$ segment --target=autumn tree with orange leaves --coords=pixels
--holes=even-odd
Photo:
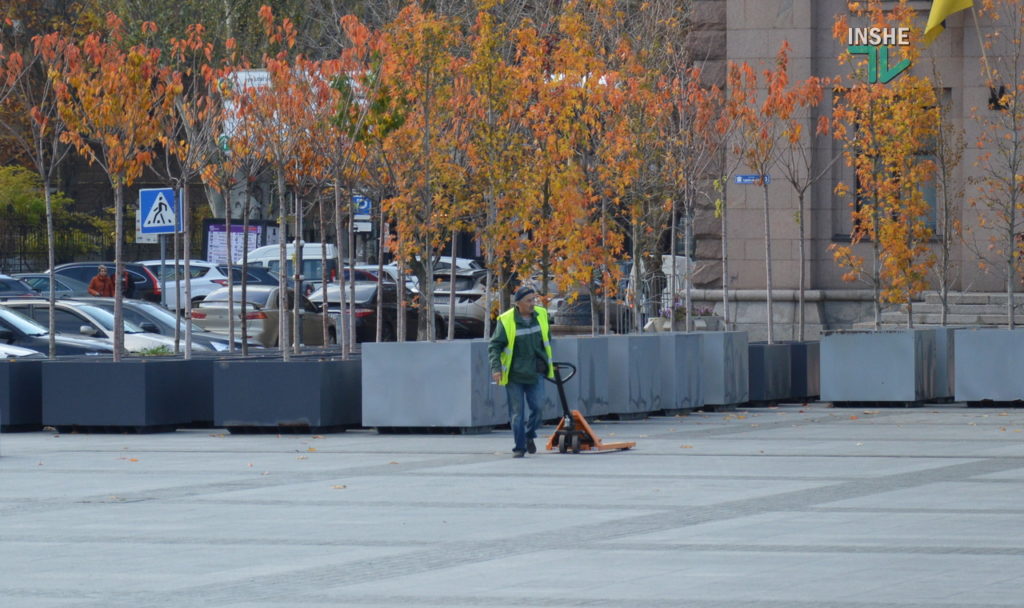
[[[834,109],[834,135],[843,142],[844,158],[855,174],[855,184],[840,184],[837,193],[851,196],[853,226],[850,246],[831,246],[837,262],[848,269],[844,280],[866,280],[875,292],[874,311],[875,329],[879,328],[882,302],[904,304],[908,327],[912,327],[912,299],[928,286],[928,273],[936,260],[927,245],[933,233],[928,224],[930,209],[921,187],[934,176],[934,163],[925,155],[938,134],[939,117],[934,88],[930,79],[904,73],[888,84],[865,82],[865,65],[858,64],[846,87],[841,90]],[[880,1],[874,0],[858,13],[876,27],[912,27],[915,12],[902,0],[898,6],[883,11]],[[857,245],[866,239],[871,243],[871,266],[865,267],[865,258],[856,252]],[[919,54],[914,44],[901,48],[903,58],[914,60]],[[833,33],[844,36],[847,30],[846,17],[839,17]],[[844,53],[840,63],[850,62],[850,56]]]
[[[979,153],[976,163],[981,173],[975,181],[976,191],[969,203],[981,211],[979,230],[987,235],[987,251],[981,252],[984,269],[993,268],[1003,276],[1007,298],[1007,327],[1016,328],[1015,309],[1015,295],[1024,265],[1024,241],[1020,238],[1024,229],[1024,0],[980,0],[980,13],[987,21],[980,69],[991,92],[987,106],[971,108],[980,132],[977,142]]]
[[[766,277],[766,293],[768,344],[774,343],[772,241],[767,177],[782,156],[786,143],[800,137],[799,123],[794,120],[798,109],[817,104],[821,98],[821,84],[814,78],[791,85],[788,70],[789,44],[784,41],[776,56],[774,69],[764,70],[760,85],[754,69],[747,64],[730,64],[729,69],[729,87],[744,92],[745,103],[732,106],[738,126],[739,141],[736,152],[743,158],[746,165],[758,175],[763,197],[763,206]],[[757,103],[761,84],[765,90]]]
[[[66,126],[60,117],[53,77],[62,72],[68,57],[69,43],[67,38],[55,32],[28,39],[14,30],[12,22],[1,24],[3,35],[0,39],[0,126],[19,151],[31,164],[41,179],[46,220],[48,269],[51,273],[55,264],[54,212],[52,186],[57,176],[57,171],[71,149],[61,140]],[[54,302],[56,297],[55,282],[50,281],[47,296],[49,308],[48,331],[48,355],[52,360],[56,355]]]
[[[60,115],[67,127],[62,137],[90,163],[99,166],[107,175],[114,194],[115,224],[115,253],[114,360],[119,361],[124,350],[123,289],[124,190],[140,177],[145,167],[152,163],[161,135],[159,122],[155,117],[168,113],[175,93],[174,85],[168,85],[167,68],[161,65],[160,52],[141,43],[124,49],[125,33],[119,18],[109,13],[106,34],[93,33],[68,50],[68,60],[62,65],[55,65],[50,68],[63,71],[53,75]],[[142,32],[154,32],[155,26],[147,23]]]

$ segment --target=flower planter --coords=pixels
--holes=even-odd
[[[41,426],[41,392],[42,388],[41,371],[42,360],[1,360],[0,365],[0,428],[3,432],[40,430]]]
[[[816,400],[820,394],[820,344],[817,340],[808,342],[790,342],[791,368],[791,392],[793,400],[808,401]]]
[[[1020,369],[1020,363],[1024,358],[1024,329],[962,329],[955,332],[955,400],[976,404],[980,402],[1008,402],[1024,400],[1024,376]]]
[[[698,335],[703,336],[701,373],[702,377],[701,390],[705,407],[728,409],[747,402],[749,393],[749,360],[748,337],[746,332],[732,331],[728,332],[702,332]]]
[[[754,403],[771,404],[792,400],[792,378],[791,345],[786,343],[773,343],[756,342],[748,344],[748,400]]]
[[[609,403],[608,349],[607,339],[603,336],[563,336],[552,339],[553,360],[571,363],[577,367],[577,375],[563,385],[569,410],[577,410],[587,417],[610,414]],[[544,420],[560,419],[562,412],[556,385],[549,382],[545,386]]]
[[[228,428],[232,432],[333,432],[361,426],[361,361],[357,359],[344,360],[314,356],[297,356],[286,362],[280,359],[232,359],[216,361],[213,368],[214,424]]]
[[[399,430],[480,432],[508,422],[507,406],[503,387],[492,384],[487,353],[488,341],[484,339],[443,342],[411,342],[367,343],[362,345],[362,424],[367,427],[374,427],[383,432]]]
[[[188,404],[190,386],[185,361],[174,359],[130,359],[114,362],[109,359],[83,358],[67,360],[45,361],[42,367],[42,424],[63,431],[76,428],[95,431],[109,430],[146,432],[169,431],[192,422],[194,412]]]
[[[821,399],[840,405],[846,404],[855,405],[867,403],[883,405],[917,405],[940,396],[936,387],[937,333],[933,328],[893,331],[836,333],[825,336],[821,342]]]
[[[662,409],[661,394],[660,337],[655,335],[631,334],[606,336],[608,353],[609,413],[625,419],[639,418]]]
[[[661,405],[663,410],[669,414],[699,409],[703,404],[701,387],[703,344],[703,334],[687,333],[667,333],[659,336],[660,344]]]

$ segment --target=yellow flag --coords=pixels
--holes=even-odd
[[[924,34],[924,40],[927,46],[944,30],[943,22],[951,15],[973,6],[973,0],[933,0]]]

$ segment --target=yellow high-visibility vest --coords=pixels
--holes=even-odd
[[[503,327],[507,341],[507,345],[500,355],[501,375],[500,385],[507,385],[513,355],[513,351],[516,333],[515,314],[515,308],[511,308],[497,317]],[[540,328],[548,366],[547,378],[554,378],[554,371],[549,332],[548,313],[545,307],[535,306],[534,313],[537,317]]]

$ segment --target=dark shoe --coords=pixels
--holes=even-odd
[[[537,448],[535,443],[533,439],[528,439],[527,446],[527,450],[529,454],[534,454],[537,452]]]
[[[525,456],[525,452],[521,450],[514,450],[513,453],[513,458],[522,458]]]

